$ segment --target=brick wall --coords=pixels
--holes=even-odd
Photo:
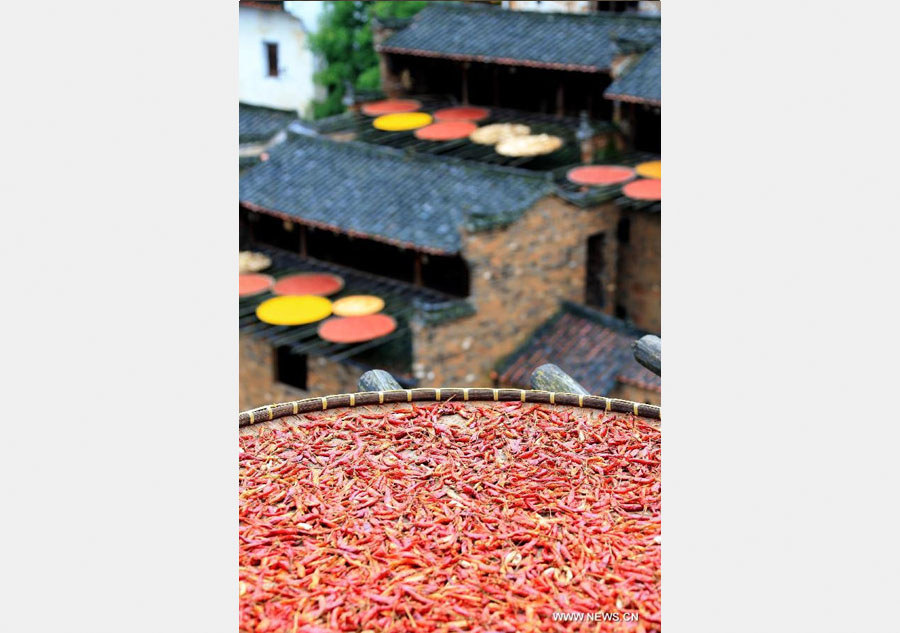
[[[541,324],[558,310],[560,299],[584,302],[586,273],[587,237],[602,231],[606,231],[604,262],[617,262],[615,230],[619,212],[613,203],[590,209],[582,209],[549,195],[537,203],[517,222],[508,227],[463,235],[463,255],[470,267],[471,293],[477,312],[472,316],[442,325],[427,327],[413,322],[414,373],[422,386],[490,386],[489,374],[498,360],[510,353]],[[607,269],[607,283],[611,284],[615,278],[614,264]],[[611,312],[614,303],[610,295],[605,302]]]
[[[626,212],[630,220],[630,234],[628,244],[619,246],[618,272],[619,276],[616,303],[625,309],[625,318],[630,319],[640,328],[656,333],[661,332],[660,305],[660,291],[661,269],[660,263],[661,213],[635,212]]]
[[[309,357],[307,368],[307,391],[275,381],[275,350],[267,343],[245,334],[240,334],[239,398],[240,410],[245,410],[269,404],[294,400],[312,396],[320,396],[351,392],[355,392],[360,370],[319,357]]]

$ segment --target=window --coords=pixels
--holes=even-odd
[[[265,45],[268,70],[268,77],[279,77],[278,54],[278,44],[273,42],[266,42]]]
[[[617,227],[617,238],[620,245],[627,245],[630,240],[630,218],[624,217],[619,220]]]
[[[604,308],[606,295],[604,261],[605,233],[599,233],[589,237],[587,241],[587,263],[585,291],[585,302],[589,305],[600,308]]]
[[[599,1],[594,3],[594,11],[615,12],[630,12],[637,11],[639,7],[639,3],[636,1]]]
[[[307,390],[307,356],[303,354],[299,354],[292,351],[290,346],[281,346],[276,349],[275,377],[277,381],[302,390]]]

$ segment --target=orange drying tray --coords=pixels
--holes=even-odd
[[[272,290],[275,295],[311,295],[328,296],[341,290],[344,285],[343,279],[335,275],[324,273],[302,273],[283,277],[276,282]]]
[[[257,295],[269,291],[275,282],[274,278],[268,275],[258,274],[239,274],[239,297],[248,297]]]
[[[490,113],[489,109],[478,107],[451,107],[438,110],[434,112],[434,118],[439,121],[479,121],[488,117]]]
[[[469,121],[439,121],[430,125],[417,129],[414,133],[416,137],[422,140],[445,141],[467,138],[473,132],[477,129],[477,125]]]
[[[337,343],[357,343],[377,339],[394,331],[397,326],[396,321],[390,316],[383,314],[373,314],[368,316],[350,317],[336,317],[329,319],[321,324],[318,329],[319,336],[325,340]]]
[[[638,179],[624,186],[622,190],[623,194],[631,199],[649,201],[656,201],[661,200],[661,180],[653,179]]]
[[[410,99],[387,99],[378,101],[366,103],[361,106],[361,110],[364,114],[372,116],[377,116],[394,113],[410,112],[418,110],[421,106],[421,101]]]
[[[634,169],[622,166],[604,165],[589,165],[573,168],[567,174],[567,179],[576,184],[594,186],[605,186],[623,183],[633,179],[635,175]]]
[[[638,175],[645,178],[656,179],[661,179],[661,161],[649,161],[638,164],[635,169]]]

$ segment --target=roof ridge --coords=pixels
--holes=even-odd
[[[274,108],[274,107],[252,104],[245,102],[239,101],[239,107],[250,108],[275,112],[279,113],[288,114],[295,116],[299,119],[299,116],[296,111],[297,110]]]
[[[344,147],[365,152],[373,156],[387,156],[407,161],[411,160],[441,165],[453,165],[479,172],[527,178],[537,181],[543,180],[552,185],[552,174],[548,172],[539,172],[513,167],[481,163],[450,156],[444,156],[421,152],[412,152],[402,149],[355,140],[345,141],[338,141],[319,134],[312,135],[296,133],[288,130],[289,140],[284,145],[298,139],[312,139],[325,145],[330,144],[336,147]]]
[[[540,11],[516,10],[490,5],[483,5],[479,3],[434,2],[425,7],[411,19],[414,23],[426,11],[434,12],[436,9],[462,12],[467,11],[471,12],[504,13],[519,15],[539,16],[535,19],[551,19],[557,17],[576,19],[588,19],[600,17],[620,21],[641,21],[661,23],[661,15],[633,13],[632,14],[607,11],[597,11],[582,13],[573,13],[562,11]]]
[[[643,330],[624,320],[602,312],[596,309],[583,304],[579,304],[568,300],[563,300],[561,303],[563,311],[576,315],[623,334],[642,336],[651,332]]]

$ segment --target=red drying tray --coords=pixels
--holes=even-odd
[[[308,295],[327,296],[339,291],[344,287],[343,279],[335,275],[323,273],[302,273],[281,278],[275,284],[272,290],[275,295]]]
[[[622,190],[623,194],[628,197],[636,200],[655,201],[661,200],[661,180],[651,179],[638,179],[624,186]]]
[[[268,275],[258,274],[239,274],[239,297],[247,297],[261,294],[270,290],[275,282],[274,278]]]
[[[416,137],[422,140],[445,141],[467,138],[473,132],[477,129],[477,125],[469,121],[454,121],[440,121],[416,130],[414,133]]]
[[[489,109],[478,107],[452,107],[438,110],[434,112],[434,118],[439,121],[479,121],[488,117],[490,113]]]
[[[362,105],[361,110],[364,114],[372,116],[378,116],[386,114],[410,112],[421,109],[421,102],[410,99],[388,99],[367,103]]]
[[[570,182],[581,185],[596,186],[605,186],[624,183],[635,178],[635,171],[629,167],[608,165],[590,165],[573,168],[567,174],[567,178]]]
[[[357,343],[377,339],[394,331],[397,326],[396,321],[390,316],[381,313],[358,317],[341,317],[331,318],[322,323],[318,329],[319,336],[324,340],[336,343]]]

